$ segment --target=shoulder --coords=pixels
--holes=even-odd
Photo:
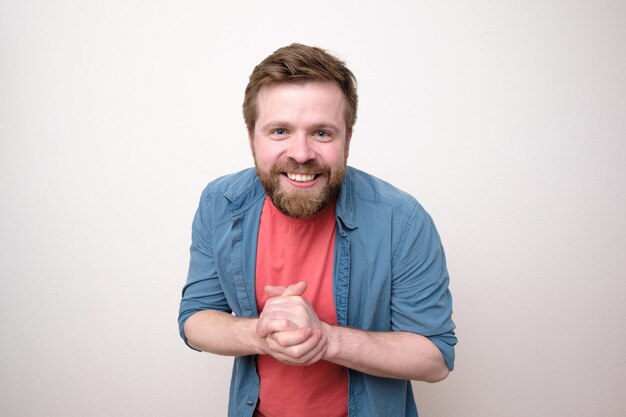
[[[219,195],[236,196],[241,194],[245,190],[249,189],[258,180],[254,168],[248,168],[238,172],[229,174],[216,178],[207,184],[202,193],[204,195]]]
[[[423,209],[417,199],[410,194],[383,180],[365,172],[349,166],[348,171],[348,176],[350,184],[350,192],[356,206],[370,206],[370,207],[390,210],[398,215],[412,217]]]
[[[254,168],[248,168],[241,171],[223,176],[213,180],[207,184],[202,192],[199,206],[205,210],[210,210],[219,213],[235,210],[243,206],[247,206],[249,202],[255,201],[264,195],[264,191],[259,181]]]

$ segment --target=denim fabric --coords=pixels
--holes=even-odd
[[[456,340],[452,318],[452,301],[448,286],[449,281],[443,248],[431,218],[414,198],[387,183],[349,166],[336,205],[337,226],[333,282],[338,324],[370,331],[408,331],[428,337],[440,350],[449,369],[453,369]],[[243,317],[257,317],[258,313],[255,298],[255,262],[258,227],[265,194],[253,168],[212,181],[204,190],[193,222],[190,267],[180,306],[179,327],[181,337],[185,338],[183,328],[185,320],[196,312],[207,309],[224,311]],[[349,369],[349,416],[369,417],[398,416],[417,417],[410,381],[376,377]],[[235,357],[230,390],[229,417],[251,417],[258,399],[259,385],[254,356]]]

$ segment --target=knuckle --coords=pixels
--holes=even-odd
[[[292,356],[299,359],[306,353],[301,345],[299,345],[292,348]]]

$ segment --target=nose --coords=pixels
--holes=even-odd
[[[299,163],[304,163],[311,160],[315,159],[315,152],[313,148],[309,138],[304,134],[296,134],[291,137],[289,147],[287,151],[287,156]]]

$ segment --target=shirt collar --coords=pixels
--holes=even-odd
[[[229,186],[224,195],[231,203],[230,209],[233,216],[236,216],[243,212],[247,211],[251,206],[265,198],[265,192],[257,176],[254,168],[249,168],[241,173],[241,175]],[[341,222],[344,227],[348,229],[354,229],[358,227],[355,217],[352,191],[353,185],[351,178],[352,167],[347,167],[345,177],[342,183],[336,205],[336,216]]]
[[[353,184],[351,178],[352,167],[347,167],[346,174],[339,192],[336,208],[336,215],[337,217],[347,229],[356,229],[358,225],[355,217],[353,201]]]

